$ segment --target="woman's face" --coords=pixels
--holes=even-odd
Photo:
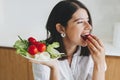
[[[77,10],[72,16],[72,17],[68,22],[66,30],[65,28],[66,37],[63,39],[65,40],[69,43],[76,45],[85,46],[88,44],[82,39],[81,35],[84,35],[89,34],[92,28],[90,24],[88,23],[89,19],[89,17],[85,9],[80,8],[80,9]]]

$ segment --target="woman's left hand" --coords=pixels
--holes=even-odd
[[[105,64],[105,49],[102,42],[95,36],[93,34],[92,36],[88,36],[88,39],[86,40],[87,44],[88,47],[92,56],[94,63],[95,64]]]
[[[44,61],[45,60],[41,61],[32,60],[28,60],[33,63],[45,65],[49,67],[51,69],[52,69],[56,68],[54,69],[58,68],[58,60],[56,59],[52,59],[54,60]]]

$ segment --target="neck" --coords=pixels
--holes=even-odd
[[[64,48],[66,48],[67,55],[68,57],[72,57],[74,53],[76,50],[76,46],[69,46]]]
[[[64,41],[64,45],[66,50],[66,53],[68,57],[72,57],[77,48],[77,45],[71,44],[70,42],[66,41]]]
[[[67,57],[67,59],[68,61],[70,67],[71,65],[73,55],[75,52],[77,48],[76,47],[78,46],[66,45],[65,46]]]
[[[64,45],[66,50],[67,58],[69,65],[71,66],[72,59],[73,55],[75,52],[77,48],[77,45],[71,43],[71,42],[64,40]]]

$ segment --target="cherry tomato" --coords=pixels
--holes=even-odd
[[[38,50],[36,46],[34,45],[30,45],[28,48],[28,53],[31,53],[29,54],[34,55],[38,53]]]
[[[34,44],[36,41],[36,39],[32,37],[29,37],[28,40],[30,43],[30,44]]]
[[[46,49],[46,45],[43,43],[41,43],[37,45],[37,48],[39,52],[44,52]]]
[[[42,43],[37,41],[33,44],[36,46]]]

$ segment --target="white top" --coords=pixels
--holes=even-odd
[[[80,56],[80,51],[81,51],[79,47],[78,51],[74,54],[71,65],[70,67],[69,64],[67,60],[58,61],[58,65],[60,72],[60,80],[92,80],[93,65],[93,61],[91,57],[92,56]],[[49,80],[50,71],[49,67],[39,64],[34,64],[33,62],[33,68],[34,80]]]

